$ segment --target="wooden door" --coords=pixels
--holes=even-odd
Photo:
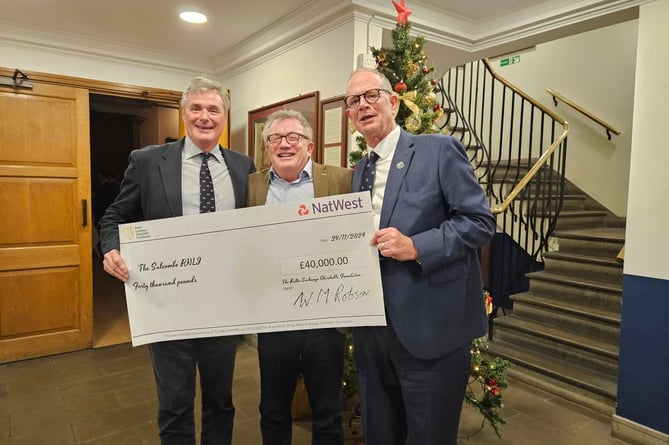
[[[31,89],[17,89],[0,85],[0,362],[10,361],[87,348],[92,346],[92,258],[91,237],[88,90],[76,88],[38,84]]]

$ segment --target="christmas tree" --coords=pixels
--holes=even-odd
[[[433,76],[434,67],[428,65],[428,59],[423,49],[425,41],[423,37],[412,38],[410,34],[411,26],[408,18],[412,11],[405,5],[405,0],[398,2],[392,2],[398,12],[396,28],[392,31],[393,48],[371,48],[378,70],[387,77],[400,99],[400,106],[395,119],[398,125],[407,131],[416,134],[434,133],[439,132],[438,120],[443,116],[443,109],[437,98],[440,91]],[[491,358],[485,351],[485,341],[478,339],[473,342],[471,347],[472,365],[469,382],[466,392],[465,401],[479,411],[483,417],[482,428],[487,420],[499,437],[499,425],[506,422],[499,412],[503,405],[502,389],[507,387],[506,371],[510,363],[500,358]],[[348,334],[344,374],[344,392],[347,397],[357,393],[357,384],[352,337]],[[353,166],[366,152],[366,142],[362,136],[357,136],[358,150],[351,152],[349,159]],[[485,298],[488,315],[492,309],[492,297],[485,291],[481,298]]]
[[[437,83],[433,76],[435,67],[428,65],[428,58],[424,51],[425,38],[419,36],[414,38],[410,36],[411,25],[407,17],[413,12],[406,7],[405,0],[393,3],[398,13],[397,24],[392,32],[393,48],[379,48],[371,47],[371,52],[375,59],[377,69],[388,78],[395,92],[399,94],[400,104],[395,120],[404,129],[415,134],[434,133],[440,131],[436,123],[443,115],[441,104],[437,102],[439,90]],[[366,152],[366,144],[362,136],[357,136],[356,141],[360,150],[353,151],[348,157],[353,166]]]

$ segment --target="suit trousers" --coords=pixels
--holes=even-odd
[[[195,445],[194,400],[195,396],[196,370],[199,370],[202,399],[201,445],[230,445],[232,441],[233,420],[235,411],[232,400],[232,384],[238,336],[218,337],[170,341],[154,343],[149,346],[152,359],[159,403],[158,422],[161,445]]]
[[[312,416],[312,445],[343,445],[342,408],[342,387],[344,352],[344,336],[334,328],[279,332],[258,334],[258,348],[261,382],[261,395],[260,408],[263,445],[290,445],[292,437],[292,421],[291,408],[296,386],[299,376],[303,374]]]
[[[432,359],[421,359],[410,354],[397,337],[391,325],[383,327],[353,328],[354,345],[361,406],[362,426],[365,445],[456,445],[460,415],[471,365],[470,344],[464,345],[446,355]]]

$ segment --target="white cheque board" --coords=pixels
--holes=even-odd
[[[369,192],[361,192],[294,202],[125,224],[119,226],[121,253],[130,271],[130,279],[124,284],[133,346],[168,340],[314,328],[386,325],[377,249],[369,244],[374,228]]]

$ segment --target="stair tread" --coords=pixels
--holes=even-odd
[[[605,308],[589,306],[544,296],[531,291],[521,293],[510,296],[515,301],[542,307],[551,308],[564,312],[568,312],[577,315],[585,317],[596,318],[610,323],[619,324],[621,319],[620,312],[605,309]]]
[[[559,217],[574,217],[597,216],[605,216],[609,213],[605,211],[594,210],[561,210]]]
[[[580,240],[586,240],[618,242],[624,243],[625,239],[625,228],[611,227],[600,227],[596,228],[573,229],[557,230],[553,232],[552,237],[557,238],[564,238]]]
[[[523,200],[528,200],[532,199],[543,200],[551,198],[557,200],[558,196],[554,194],[542,194],[538,195],[534,195],[530,196],[526,195],[519,195],[516,199]],[[585,200],[587,196],[581,195],[572,195],[566,194],[563,196],[564,200]]]
[[[514,365],[524,367],[547,374],[554,378],[565,381],[565,379],[571,383],[614,399],[617,393],[617,378],[570,362],[558,360],[548,355],[515,346],[507,342],[497,340],[489,343],[489,352],[494,355],[502,357],[508,360]]]
[[[602,290],[619,293],[622,292],[622,284],[615,284],[607,282],[592,280],[580,277],[569,276],[542,271],[535,272],[530,272],[526,274],[527,278],[563,283],[581,287],[594,288],[598,290]]]
[[[573,332],[569,332],[543,324],[524,319],[515,314],[509,316],[496,318],[494,322],[496,326],[501,326],[518,329],[527,333],[531,333],[536,336],[553,340],[576,347],[580,349],[603,354],[613,358],[617,359],[619,351],[618,345],[589,336]]]
[[[551,252],[547,252],[543,254],[544,258],[554,259],[572,261],[570,262],[588,263],[592,264],[592,263],[609,266],[621,269],[623,268],[623,264],[617,261],[616,258],[610,257],[594,256],[568,252],[556,251]]]

